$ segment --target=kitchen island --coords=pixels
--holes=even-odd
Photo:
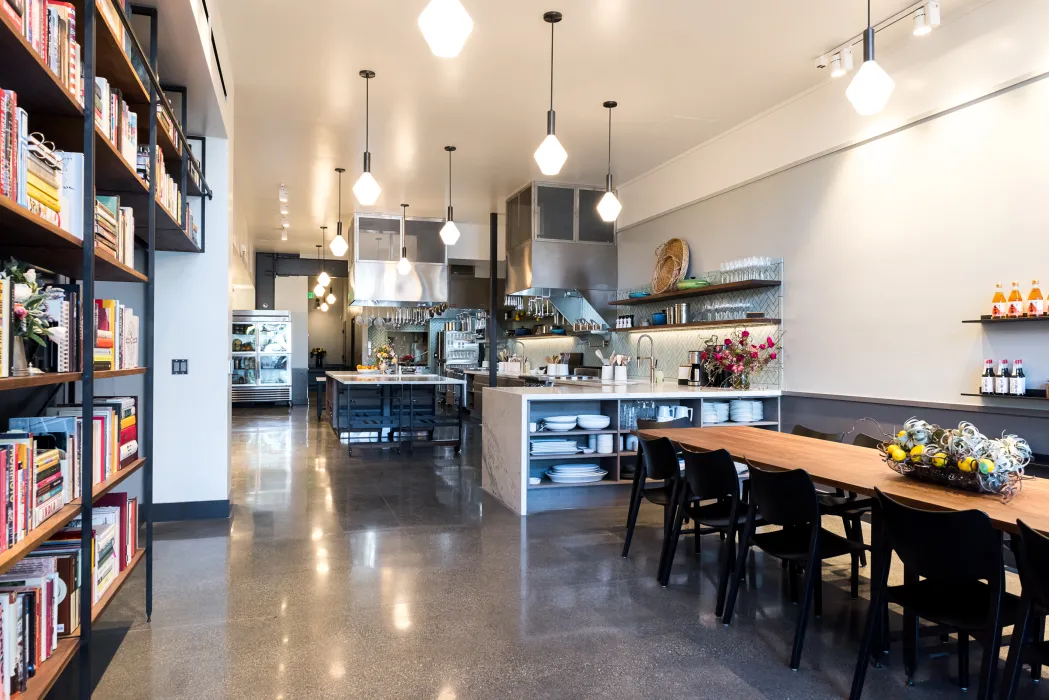
[[[462,444],[462,411],[465,381],[433,374],[386,374],[351,372],[327,372],[327,409],[332,428],[339,437],[348,437],[351,454],[354,441],[362,439],[375,443],[411,443],[425,441],[432,445],[454,446],[458,452]]]
[[[628,449],[627,439],[632,429],[628,416],[644,402],[658,406],[682,407],[677,411],[688,414],[695,427],[746,425],[779,431],[781,390],[777,389],[734,390],[684,386],[668,382],[657,384],[642,382],[628,384],[601,383],[583,386],[517,387],[488,387],[483,389],[482,434],[482,488],[521,515],[543,510],[578,507],[616,502],[627,499],[638,460],[636,449]],[[598,481],[582,484],[553,483],[547,475],[549,468],[560,464],[594,464],[607,473]],[[591,453],[535,454],[534,439],[574,439],[580,447],[589,447],[590,438],[602,435],[605,446],[611,441],[611,450]],[[734,423],[730,418],[714,423],[716,404],[747,399],[761,404],[761,420]],[[607,416],[609,425],[599,430],[574,429],[555,432],[541,429],[546,418],[575,415]],[[539,479],[539,484],[529,484],[530,479]],[[531,432],[531,423],[540,430]]]

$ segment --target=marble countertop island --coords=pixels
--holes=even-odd
[[[465,384],[465,380],[447,377],[435,374],[376,374],[353,372],[327,372],[326,376],[341,384],[423,384],[430,385]]]

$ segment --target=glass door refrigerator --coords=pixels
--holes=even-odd
[[[231,377],[233,402],[266,402],[291,404],[291,321],[289,312],[256,310],[252,311],[234,311],[231,331],[232,368]]]

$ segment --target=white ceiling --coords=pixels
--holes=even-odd
[[[559,9],[565,18],[557,27],[554,94],[558,136],[570,155],[557,181],[602,184],[606,167],[607,115],[601,103],[612,98],[621,104],[613,113],[613,173],[618,183],[629,180],[825,79],[813,66],[814,57],[862,30],[867,15],[864,0],[556,0],[462,0],[475,22],[474,31],[458,59],[438,59],[431,54],[415,22],[428,0],[313,0],[307,20],[290,10],[286,0],[211,0],[219,4],[227,30],[234,80],[235,198],[259,250],[313,253],[323,223],[332,235],[337,215],[335,166],[344,166],[343,219],[348,221],[356,205],[350,190],[360,173],[364,139],[364,81],[357,72],[367,67],[378,74],[371,84],[371,145],[373,172],[384,191],[373,211],[398,212],[400,202],[410,203],[409,216],[442,216],[446,205],[447,144],[456,145],[453,199],[458,220],[486,223],[490,211],[501,210],[504,198],[530,179],[543,179],[531,155],[544,136],[549,86],[550,26],[541,20],[544,10]],[[290,241],[280,242],[277,192],[282,181],[290,191]],[[875,22],[908,6],[911,0],[873,0]]]

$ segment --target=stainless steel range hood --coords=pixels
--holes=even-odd
[[[435,305],[449,302],[449,268],[447,264],[446,247],[438,236],[444,221],[440,219],[408,218],[405,223],[405,245],[408,259],[412,262],[412,271],[406,275],[399,274],[396,267],[401,252],[399,242],[401,219],[398,215],[369,214],[355,214],[350,281],[352,289],[353,305],[394,307]]]

